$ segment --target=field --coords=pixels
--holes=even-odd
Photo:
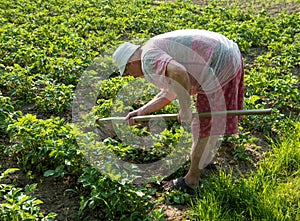
[[[0,195],[0,220],[210,220],[300,220],[300,70],[300,0],[200,1],[181,1],[69,0],[17,0],[13,1],[3,0],[0,6]],[[176,121],[167,121],[161,130],[148,130],[146,125],[131,127],[117,124],[118,136],[102,137],[103,128],[97,120],[111,116],[123,116],[127,112],[141,106],[154,97],[158,90],[143,79],[134,80],[130,77],[119,77],[110,55],[119,44],[125,41],[144,42],[151,37],[164,32],[186,28],[205,29],[223,34],[238,44],[245,60],[245,109],[261,109],[272,108],[272,114],[264,116],[248,116],[240,123],[238,135],[224,136],[216,158],[219,166],[215,170],[204,169],[201,175],[201,184],[195,197],[179,191],[163,190],[161,179],[167,180],[184,175],[189,167],[188,162],[182,163],[175,171],[162,177],[152,175],[150,181],[137,184],[129,182],[140,174],[134,164],[149,165],[175,152],[180,155],[190,147],[190,133]],[[178,105],[175,101],[156,113],[178,113]],[[129,163],[120,165],[120,161]]]

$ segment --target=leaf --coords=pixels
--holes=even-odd
[[[42,204],[44,202],[42,200],[38,199],[33,202],[38,205],[38,204]]]
[[[18,204],[21,205],[30,199],[30,196],[24,195],[23,194],[18,197],[17,198]]]
[[[10,168],[6,170],[1,174],[0,179],[1,180],[6,177],[7,177],[7,175],[14,172],[20,170],[17,168]]]
[[[256,95],[252,95],[249,99],[249,103],[251,104],[255,104],[256,101],[260,99],[260,97]]]
[[[43,176],[46,177],[53,176],[55,174],[55,170],[48,170],[44,172]]]
[[[25,192],[28,193],[32,192],[36,189],[37,185],[38,184],[32,184],[30,185],[26,185],[25,188]]]

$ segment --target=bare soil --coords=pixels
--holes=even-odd
[[[54,211],[57,215],[57,220],[77,220],[77,216],[79,205],[80,200],[79,195],[72,191],[67,190],[75,189],[73,185],[77,182],[70,177],[58,178],[49,177],[44,177],[40,174],[27,174],[22,170],[22,166],[14,159],[10,156],[0,155],[0,160],[1,164],[0,169],[0,173],[4,172],[7,168],[18,168],[21,169],[9,175],[4,181],[4,183],[14,183],[15,187],[24,188],[26,185],[36,183],[37,187],[33,194],[34,197],[43,201],[43,204],[40,205],[43,214],[47,214]]]

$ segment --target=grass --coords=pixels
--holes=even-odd
[[[192,203],[191,210],[187,213],[197,220],[300,220],[300,126],[300,122],[288,120],[287,124],[292,124],[294,127],[288,128],[283,126],[282,130],[283,136],[276,142],[272,143],[272,151],[265,154],[264,159],[260,164],[256,171],[252,172],[249,176],[236,179],[230,174],[221,171],[216,175],[204,181],[203,186],[199,191],[198,198]]]

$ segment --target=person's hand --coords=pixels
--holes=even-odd
[[[129,112],[125,118],[125,119],[130,127],[131,126],[138,124],[138,122],[137,122],[132,118],[136,116],[140,116],[142,115],[140,110],[134,110],[136,111]]]
[[[190,123],[192,120],[192,111],[189,107],[188,109],[180,109],[178,116],[178,118],[179,122],[184,123]]]

